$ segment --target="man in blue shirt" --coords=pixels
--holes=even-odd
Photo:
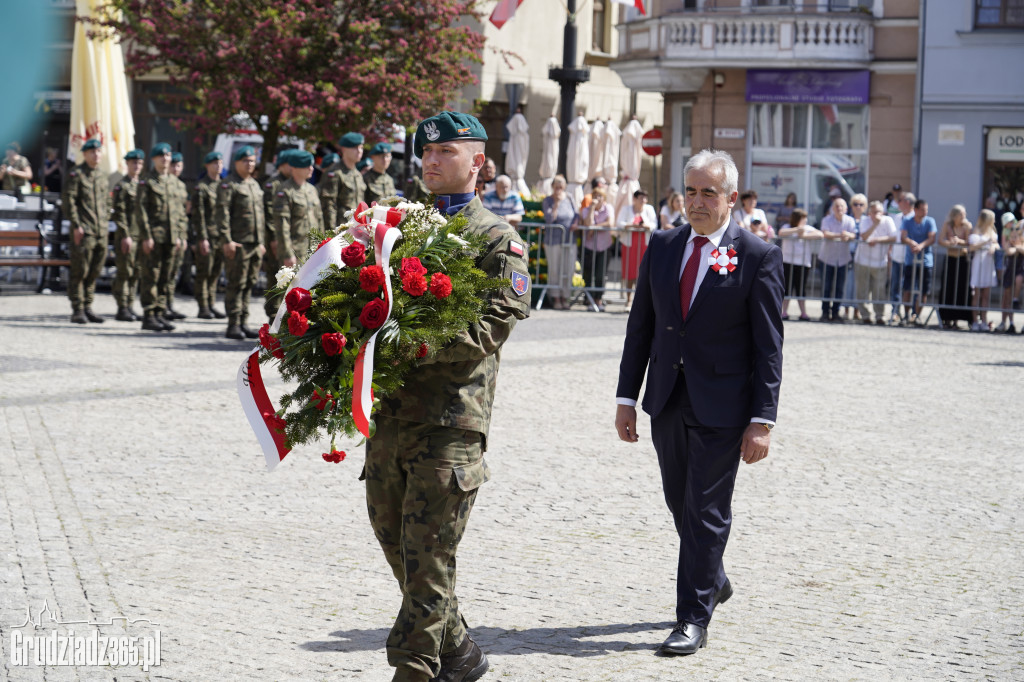
[[[908,247],[906,255],[903,288],[903,297],[904,307],[908,310],[912,294],[920,294],[914,298],[914,310],[909,322],[917,326],[923,326],[920,316],[921,309],[926,303],[930,291],[934,267],[933,246],[936,239],[937,227],[934,219],[928,216],[928,203],[923,199],[917,199],[914,204],[913,216],[903,218],[901,233],[901,243]],[[904,324],[909,324],[905,319]]]
[[[494,190],[483,194],[481,198],[484,208],[503,218],[515,228],[523,218],[524,207],[520,196],[512,191],[512,182],[508,175],[501,175],[496,178]]]

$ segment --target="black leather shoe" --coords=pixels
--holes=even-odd
[[[692,655],[701,648],[705,647],[707,642],[707,629],[703,627],[687,622],[681,622],[674,628],[669,636],[660,646],[657,651],[658,655],[669,656]]]
[[[176,320],[185,319],[187,316],[169,307],[164,313],[165,319],[172,320]]]
[[[129,322],[136,321],[136,318],[128,308],[120,307],[115,316],[115,320],[120,321]]]
[[[147,313],[142,320],[142,329],[145,330],[159,332],[165,330],[164,326],[157,316]]]
[[[224,319],[228,316],[225,313],[219,310],[212,306],[211,305],[210,311],[216,319]]]
[[[714,600],[714,607],[727,601],[733,594],[733,589],[729,580],[727,579],[722,588],[715,593]]]
[[[479,679],[487,672],[489,665],[487,658],[477,644],[467,635],[461,644],[452,653],[440,655],[441,669],[437,677],[433,678],[431,682],[473,682]]]
[[[74,311],[70,319],[71,323],[82,324],[87,324],[88,320],[85,315],[83,311],[79,310],[78,311]]]
[[[85,308],[83,312],[87,320],[92,323],[103,323],[105,319],[93,313],[90,308]]]
[[[229,325],[225,334],[226,338],[238,340],[245,340],[246,336],[242,330],[238,325]]]
[[[211,319],[215,319],[213,314],[208,307],[201,307],[197,315],[198,318],[207,320]]]
[[[259,337],[258,331],[253,330],[249,328],[243,324],[240,328],[245,338],[255,339]]]

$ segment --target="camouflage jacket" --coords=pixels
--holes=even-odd
[[[323,217],[317,191],[312,185],[304,181],[300,183],[288,178],[279,188],[274,198],[273,207],[274,227],[277,244],[277,254],[281,261],[305,254],[309,247],[308,236],[312,229],[323,230]]]
[[[124,238],[129,237],[136,241],[139,239],[139,233],[138,226],[135,220],[135,208],[139,187],[139,181],[125,176],[113,189],[113,220],[116,226],[115,241],[118,249],[120,243]]]
[[[172,241],[176,241],[180,240],[184,243],[188,238],[189,221],[188,208],[188,189],[184,182],[178,178],[174,178],[178,180],[177,185],[172,185],[173,189],[173,195],[176,201],[181,204],[182,210],[177,220],[172,226]]]
[[[108,233],[108,225],[110,217],[109,194],[109,186],[107,173],[98,167],[94,169],[83,163],[74,167],[69,173],[64,189],[62,204],[65,217],[70,221],[72,229],[82,228],[86,234],[98,237],[105,237]]]
[[[319,188],[320,201],[323,209],[324,219],[324,224],[327,229],[333,229],[345,219],[344,215],[347,211],[354,210],[363,199],[366,193],[366,185],[360,170],[346,168],[341,161],[326,168],[321,177]]]
[[[263,182],[263,187],[265,226],[265,231],[263,239],[263,243],[267,245],[275,239],[275,230],[273,218],[272,219],[275,198],[282,185],[290,179],[282,175],[279,171]]]
[[[488,276],[512,279],[514,273],[523,293],[518,295],[510,286],[490,292],[481,319],[447,345],[421,361],[420,366],[409,375],[402,389],[382,401],[379,414],[403,420],[459,428],[487,434],[500,360],[500,348],[508,338],[517,321],[528,317],[530,309],[529,279],[525,248],[516,231],[500,218],[485,208],[476,196],[460,213],[468,219],[470,232],[489,235],[490,240],[475,262]]]
[[[5,173],[0,181],[0,189],[11,191],[17,190],[31,184],[30,180],[26,180],[7,173]],[[28,161],[23,155],[15,155],[10,162],[4,157],[0,157],[0,166],[9,166],[17,170],[22,171],[31,167]],[[84,163],[80,165],[88,166]],[[70,172],[74,173],[75,169]]]
[[[135,209],[135,218],[140,240],[152,239],[159,244],[171,243],[176,238],[181,225],[186,223],[184,196],[186,191],[182,182],[171,174],[160,174],[151,169],[140,178]]]
[[[265,223],[264,216],[263,192],[258,182],[251,177],[244,180],[233,171],[227,178],[219,183],[216,213],[216,220],[218,240],[218,248],[230,241],[248,245],[263,244]]]
[[[211,242],[211,247],[217,241],[216,218],[216,209],[217,195],[220,179],[207,177],[197,183],[193,191],[192,206],[192,212],[190,218],[190,237],[195,242],[206,240]]]
[[[368,205],[375,201],[379,201],[383,198],[396,196],[397,192],[393,178],[387,173],[378,173],[372,168],[364,175],[364,181],[367,188],[364,195],[364,200]]]

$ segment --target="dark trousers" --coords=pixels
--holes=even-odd
[[[739,460],[740,447],[745,426],[734,428],[711,428],[700,425],[696,419],[686,392],[684,374],[680,373],[674,392],[663,411],[652,419],[652,440],[658,455],[665,497],[680,539],[677,578],[676,620],[707,627],[712,617],[714,595],[727,581],[722,559],[731,527],[731,501]]]
[[[841,302],[844,296],[847,270],[847,266],[837,266],[825,264],[823,274],[823,291],[822,295],[823,303],[823,317],[829,317],[838,318]]]

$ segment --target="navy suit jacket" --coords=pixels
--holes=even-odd
[[[647,387],[641,407],[654,418],[662,411],[673,393],[682,363],[688,394],[696,418],[704,426],[716,428],[741,427],[757,417],[775,422],[781,381],[783,330],[781,311],[784,287],[781,250],[731,222],[719,246],[726,250],[732,244],[738,261],[735,271],[723,276],[708,268],[684,322],[682,318],[679,285],[684,250],[692,229],[689,225],[653,233],[640,267],[620,365],[617,396],[637,400],[647,370]]]

